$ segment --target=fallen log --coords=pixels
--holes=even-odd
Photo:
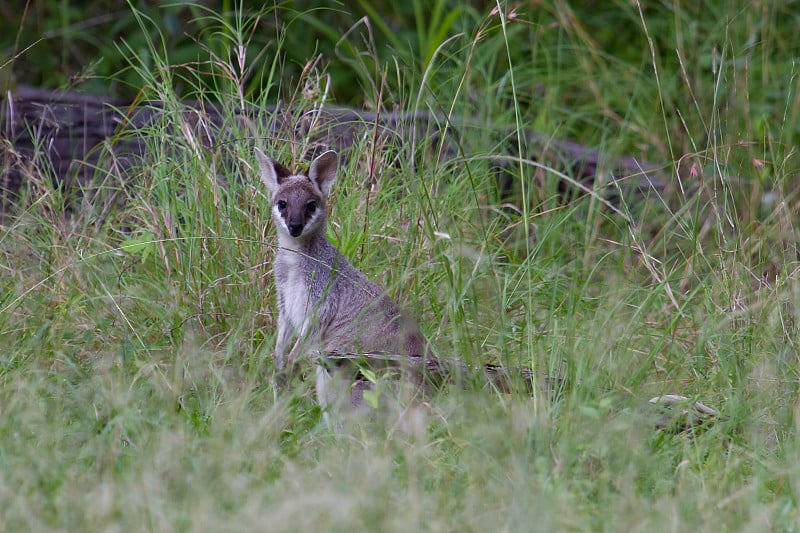
[[[20,86],[0,97],[0,214],[33,176],[46,174],[61,191],[84,187],[113,170],[120,180],[129,180],[126,171],[146,159],[148,130],[171,113],[180,112],[184,121],[197,129],[206,149],[213,150],[230,140],[231,117],[219,105],[200,102],[183,102],[180,109],[168,109],[163,102],[123,100]],[[562,170],[578,183],[592,185],[602,167],[610,173],[610,179],[603,179],[606,184],[614,181],[637,190],[662,189],[667,181],[657,166],[633,157],[612,158],[592,148],[569,141],[557,140],[530,130],[520,132],[524,146],[518,146],[514,128],[487,125],[464,120],[449,120],[434,113],[375,113],[339,106],[314,106],[301,109],[276,106],[256,107],[243,104],[232,119],[244,130],[260,121],[250,132],[267,131],[274,141],[313,147],[316,152],[333,148],[347,158],[347,152],[366,136],[381,141],[382,146],[407,147],[413,158],[416,154],[416,139],[424,139],[442,161],[467,157],[459,149],[474,131],[495,131],[499,139],[508,138],[499,153],[486,156],[501,168],[509,167],[519,158],[537,161]],[[315,153],[295,154],[298,158],[311,157]]]
[[[693,401],[685,396],[674,394],[666,394],[651,398],[648,403],[659,409],[661,415],[656,424],[657,430],[664,430],[675,433],[680,433],[689,431],[699,427],[712,425],[715,421],[728,418],[723,416],[715,409],[710,407],[699,401]]]

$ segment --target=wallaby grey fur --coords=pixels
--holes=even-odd
[[[310,165],[307,174],[294,174],[255,148],[262,180],[272,194],[272,215],[277,231],[279,247],[273,262],[279,312],[275,364],[281,370],[286,363],[286,352],[293,338],[298,338],[288,355],[289,365],[304,354],[319,352],[323,356],[329,353],[386,353],[408,355],[424,355],[426,344],[415,323],[404,316],[399,307],[383,290],[352,265],[325,237],[328,195],[337,175],[338,158],[335,152],[329,151],[318,156]],[[317,365],[317,399],[325,411],[336,395],[329,385],[330,378],[323,365]]]

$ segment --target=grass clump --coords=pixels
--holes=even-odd
[[[330,235],[346,256],[408,307],[440,354],[476,365],[491,362],[567,378],[555,393],[503,394],[476,383],[445,389],[421,405],[393,404],[381,418],[354,421],[339,435],[324,426],[306,381],[275,400],[269,379],[276,318],[270,266],[275,240],[266,199],[253,169],[255,143],[294,167],[316,148],[305,135],[277,139],[250,110],[278,97],[299,110],[327,103],[325,58],[309,62],[293,86],[283,81],[278,58],[256,84],[238,66],[263,57],[248,38],[271,12],[197,13],[198,20],[245,47],[229,57],[207,47],[201,62],[173,62],[145,12],[130,8],[145,45],[122,47],[145,96],[162,101],[160,118],[138,133],[148,147],[146,161],[118,177],[123,202],[70,204],[42,166],[29,170],[30,190],[0,228],[0,512],[0,529],[327,530],[797,530],[797,294],[796,89],[781,7],[714,6],[715,24],[699,24],[693,7],[671,6],[669,16],[627,4],[592,21],[564,2],[544,3],[526,12],[505,6],[452,10],[442,1],[435,21],[448,31],[420,30],[418,71],[387,62],[375,43],[352,40],[351,75],[361,80],[362,101],[378,109],[435,112],[438,119],[462,116],[460,144],[446,147],[431,132],[408,132],[382,146],[371,133],[355,139],[333,194]],[[663,164],[668,186],[652,196],[613,195],[598,181],[590,194],[572,194],[545,159],[531,165],[517,130],[531,125],[553,137],[573,136],[614,153],[640,152]],[[662,415],[647,399],[662,394],[679,394],[719,409],[715,422],[681,432],[658,429]],[[221,110],[221,125],[199,111],[188,113],[178,87]],[[603,51],[629,33],[636,44],[618,55]],[[499,152],[514,162],[497,173],[488,156]],[[623,36],[608,29],[624,22]]]

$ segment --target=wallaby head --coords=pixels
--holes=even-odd
[[[327,198],[336,176],[338,162],[336,152],[328,151],[319,156],[311,163],[307,175],[294,174],[256,148],[256,155],[259,163],[261,179],[272,194],[272,214],[279,231],[296,240],[301,240],[324,231]]]

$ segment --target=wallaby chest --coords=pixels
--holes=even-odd
[[[284,249],[278,253],[274,267],[274,273],[278,290],[279,306],[281,311],[296,332],[304,332],[310,320],[319,320],[320,305],[323,305],[326,293],[330,291],[332,283],[333,258],[327,257],[317,247],[302,250]]]
[[[274,273],[278,295],[278,300],[280,313],[288,322],[297,333],[305,330],[312,307],[310,289],[308,278],[301,267],[301,261],[295,252],[280,252],[275,260]]]

